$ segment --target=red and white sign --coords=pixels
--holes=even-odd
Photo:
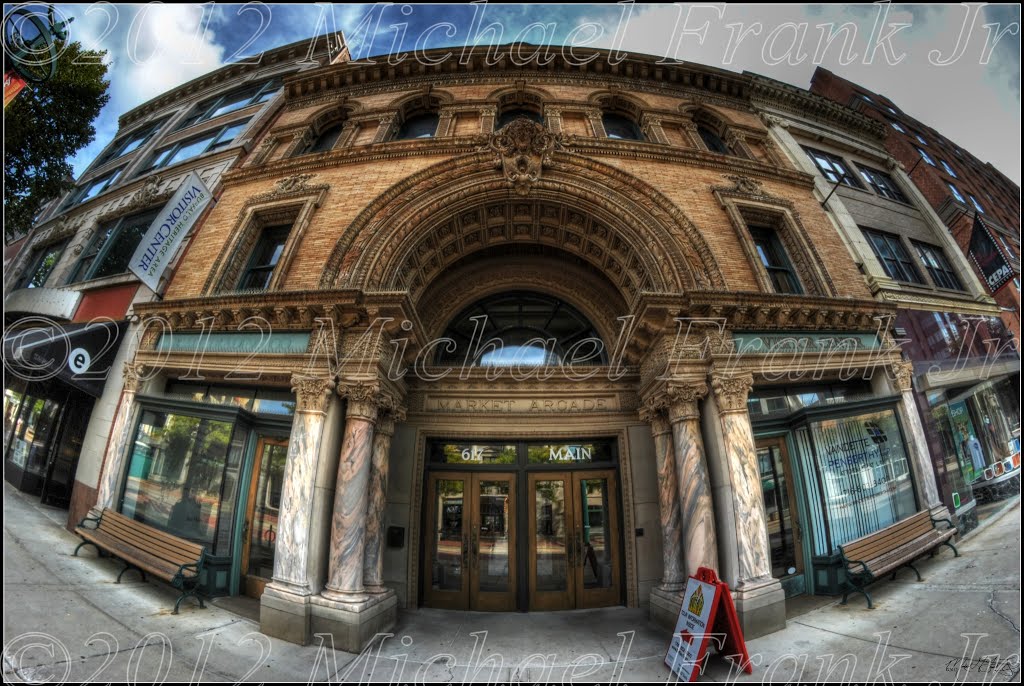
[[[9,71],[4,74],[4,110],[14,100],[26,85],[26,82],[18,74],[13,71]]]
[[[694,682],[701,671],[710,645],[714,644],[721,655],[736,662],[748,674],[752,673],[752,668],[743,637],[742,632],[728,586],[719,580],[712,569],[700,567],[696,575],[690,577],[683,597],[680,612],[664,663],[684,682]]]

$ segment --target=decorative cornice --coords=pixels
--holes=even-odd
[[[291,379],[292,386],[291,390],[296,395],[296,412],[307,413],[325,413],[327,408],[331,392],[335,387],[335,383],[331,378],[309,376],[298,374],[294,374]]]
[[[759,108],[782,110],[801,118],[808,117],[834,125],[839,128],[855,131],[876,140],[883,140],[887,134],[886,128],[883,124],[860,113],[824,97],[769,78],[752,74],[744,74],[751,78],[750,87],[750,98],[755,107]]]
[[[710,375],[711,383],[719,409],[720,414],[730,413],[747,412],[747,401],[749,393],[753,386],[753,373],[725,373],[712,368]]]

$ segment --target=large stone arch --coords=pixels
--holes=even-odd
[[[392,186],[367,207],[341,235],[321,275],[320,288],[354,288],[366,291],[408,291],[412,300],[449,265],[476,250],[502,243],[543,244],[575,255],[607,273],[629,304],[639,292],[679,293],[688,290],[726,290],[723,274],[699,231],[678,206],[638,178],[607,165],[567,152],[555,152],[544,166],[543,173],[525,196],[513,193],[490,153],[479,152],[438,163]]]

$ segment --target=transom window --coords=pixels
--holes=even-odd
[[[448,342],[438,344],[437,363],[447,365],[465,363],[469,366],[543,366],[563,363],[585,365],[607,365],[607,353],[603,342],[590,322],[576,309],[562,300],[539,293],[514,292],[491,296],[477,302],[465,309],[450,323],[443,336]]]
[[[957,275],[948,261],[941,248],[923,242],[912,241],[920,257],[936,286],[956,290],[963,290],[963,287]]]
[[[880,195],[889,199],[904,203],[908,203],[908,201],[894,181],[891,176],[884,172],[866,167],[861,167],[861,174],[865,181]]]
[[[841,182],[849,187],[858,188],[863,188],[843,159],[833,154],[811,148],[804,148],[808,155],[818,168],[824,177],[832,183]]]
[[[870,229],[862,229],[887,275],[894,280],[913,283],[923,283],[918,271],[903,245],[898,236]]]

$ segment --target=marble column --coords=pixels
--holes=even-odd
[[[381,415],[378,419],[374,433],[366,527],[365,555],[363,565],[363,579],[365,590],[370,593],[384,593],[388,590],[383,583],[383,568],[384,528],[391,440],[396,422],[404,420],[404,413],[401,409],[395,408]]]
[[[378,389],[373,385],[361,383],[339,383],[338,393],[346,399],[346,422],[339,462],[332,523],[327,584],[321,595],[325,598],[340,603],[357,605],[367,600],[363,582],[364,557],[374,429],[378,413]]]
[[[334,387],[334,381],[325,377],[308,377],[297,375],[292,377],[292,390],[297,397],[283,479],[278,531],[275,543],[274,568],[272,586],[291,595],[307,596],[317,591],[310,587],[309,555],[316,471],[329,400]]]
[[[902,398],[897,406],[898,414],[908,440],[906,448],[919,499],[919,507],[933,512],[934,517],[948,517],[949,513],[941,499],[923,425],[916,407],[913,389],[913,364],[907,360],[892,364],[893,385]]]
[[[683,554],[686,576],[694,575],[701,566],[718,571],[717,538],[710,482],[700,427],[700,417],[697,402],[708,393],[705,383],[678,386],[669,390],[669,418],[671,425],[678,490],[678,499],[681,517]]]
[[[115,439],[108,444],[97,494],[96,509],[116,508],[118,504],[114,500],[119,489],[128,451],[127,447],[132,438],[130,434],[134,425],[130,420],[135,408],[134,401],[145,372],[145,368],[126,361],[123,366],[123,391],[115,418],[111,425],[110,434]]]
[[[711,379],[721,432],[721,457],[723,470],[727,483],[723,493],[729,502],[719,503],[732,511],[722,520],[731,522],[732,530],[721,534],[732,538],[731,545],[723,546],[733,558],[723,568],[725,580],[733,590],[735,603],[745,637],[752,638],[785,628],[785,597],[780,582],[772,576],[764,503],[753,433],[747,409],[747,399],[753,384],[752,373],[733,373],[717,372],[712,370]]]
[[[662,537],[663,573],[660,589],[668,593],[676,593],[684,590],[686,581],[683,563],[682,532],[680,521],[680,509],[676,500],[678,491],[672,442],[669,424],[663,413],[663,408],[650,402],[640,412],[641,419],[650,424],[654,443],[658,481],[659,512]]]

